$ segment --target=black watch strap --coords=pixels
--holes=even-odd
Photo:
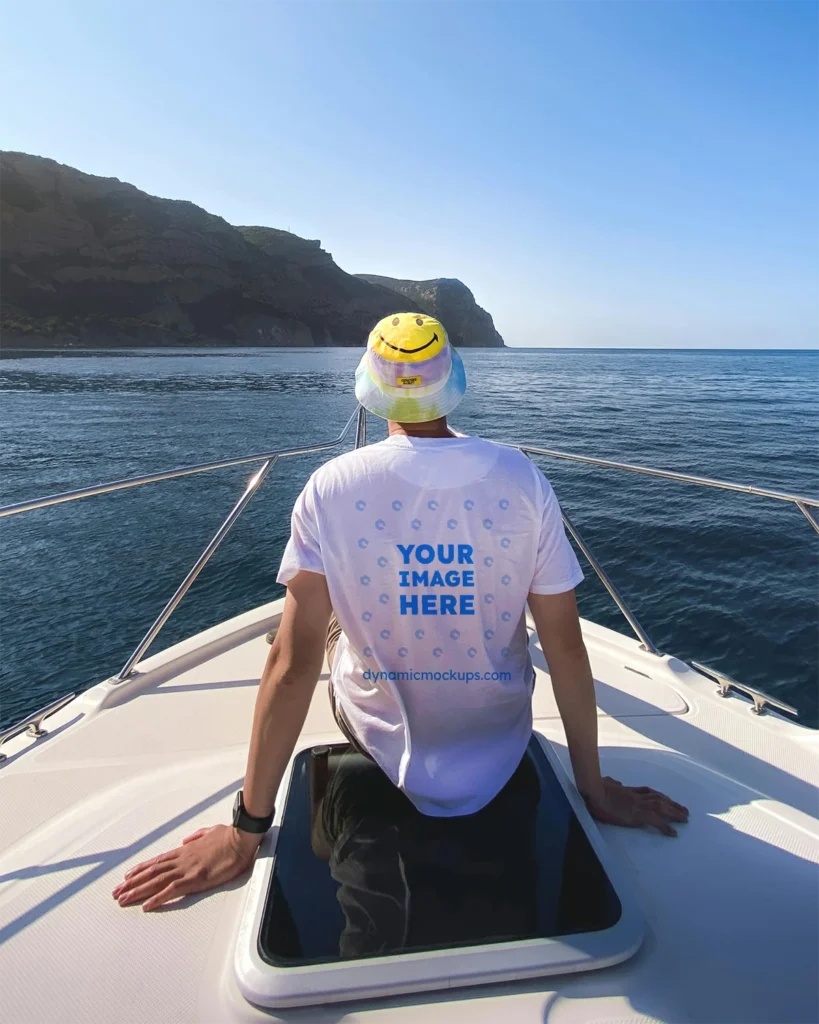
[[[275,807],[268,816],[260,817],[254,817],[245,810],[243,799],[243,793],[240,789],[236,796],[233,812],[233,826],[242,831],[255,834],[261,834],[267,832],[271,825],[275,814]]]

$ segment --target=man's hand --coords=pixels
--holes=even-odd
[[[583,794],[591,815],[603,823],[637,828],[650,825],[665,835],[675,837],[678,833],[668,822],[684,823],[688,821],[689,810],[663,794],[648,787],[627,787],[611,777],[603,777],[601,792],[594,796]]]
[[[268,657],[257,694],[243,797],[245,808],[252,816],[263,817],[273,809],[276,796],[305,719],[324,658],[324,642],[332,608],[324,575],[302,570],[289,583],[280,625]],[[232,880],[250,869],[262,837],[221,825],[200,830],[183,841],[183,846],[142,863],[127,873],[123,882],[112,891],[121,907],[141,902],[147,912],[181,896],[207,891]]]
[[[565,731],[576,784],[591,814],[600,822],[630,827],[652,826],[668,837],[678,834],[669,822],[687,822],[688,809],[649,787],[626,787],[613,779],[601,777],[598,753],[598,729],[594,682],[585,646],[573,590],[553,595],[528,594],[528,602],[549,668],[553,690]]]
[[[120,907],[142,902],[144,911],[151,911],[170,901],[186,895],[203,892],[227,883],[250,869],[263,836],[243,832],[230,826],[219,825],[200,830],[183,840],[182,846],[137,865],[126,874],[123,882],[112,891]]]

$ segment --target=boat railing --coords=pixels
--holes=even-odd
[[[35,712],[25,717],[10,727],[0,732],[0,749],[5,742],[24,733],[37,740],[48,733],[42,726],[43,721],[73,700],[76,694],[72,692],[61,697]],[[6,760],[7,755],[0,750],[0,763]]]
[[[118,683],[128,679],[193,583],[225,538],[279,459],[334,450],[343,444],[355,421],[355,448],[366,445],[367,426],[365,409],[358,407],[352,414],[337,437],[327,441],[279,449],[263,453],[173,469],[163,472],[119,480],[0,507],[0,519],[98,495],[240,465],[262,464],[247,483],[239,499],[113,681]],[[602,459],[524,444],[511,444],[529,456],[545,456],[593,466],[631,472],[679,482],[743,493],[790,503],[800,510],[815,531],[819,534],[819,520],[813,510],[819,508],[819,499],[802,496],[765,488]],[[655,656],[661,654],[575,526],[564,512],[565,526],[629,624],[645,650]],[[753,709],[759,714],[767,704],[792,713],[794,709],[715,670],[697,665],[697,669],[710,675],[719,685],[723,696],[732,690],[743,692],[753,700]],[[60,708],[69,698],[62,699],[0,734],[0,744],[23,731],[33,723],[38,730],[43,717]]]
[[[796,506],[808,520],[815,531],[819,534],[819,521],[812,512],[812,508],[819,508],[819,499],[795,495],[785,492],[760,487],[653,468],[574,454],[525,445],[513,445],[528,454],[534,454],[583,463],[601,468],[612,468],[674,481],[743,493],[790,503]]]
[[[513,445],[528,455],[546,456],[603,468],[616,469],[674,481],[753,495],[791,503],[799,509],[815,531],[819,534],[819,520],[811,510],[819,507],[819,500],[765,488],[665,470],[585,456],[523,444]],[[659,652],[625,601],[564,511],[563,516],[564,524],[640,641],[644,649],[655,655]],[[760,691],[722,675],[716,670],[710,670],[715,681],[719,682],[721,678],[729,680],[729,685],[720,689],[722,696],[727,696],[730,690],[741,691],[753,700],[753,710],[758,714],[764,711],[765,701],[758,703]],[[798,713],[790,706],[766,697],[766,702],[794,714]],[[703,666],[696,665],[698,670],[702,670]]]

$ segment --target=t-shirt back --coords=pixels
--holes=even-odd
[[[511,777],[525,751],[532,728],[531,701],[532,670],[524,618],[527,593],[555,594],[572,589],[584,578],[564,531],[559,505],[550,485],[531,461],[517,450],[472,437],[424,438],[397,435],[330,460],[312,475],[294,506],[291,533],[277,580],[286,585],[301,569],[324,574],[334,609],[343,631],[333,663],[332,684],[345,718],[364,748],[424,814],[444,816],[474,813],[491,800]]]

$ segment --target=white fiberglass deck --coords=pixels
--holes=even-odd
[[[0,1003],[6,1024],[172,1024],[269,1020],[309,1022],[428,1022],[590,1024],[636,1024],[640,1022],[816,1022],[819,1018],[816,971],[819,954],[819,824],[816,820],[819,735],[772,714],[754,717],[744,699],[717,697],[715,685],[673,658],[652,656],[631,639],[585,622],[584,631],[597,683],[603,770],[627,783],[653,785],[690,807],[691,819],[675,841],[646,831],[601,827],[602,835],[633,885],[646,922],[646,939],[637,955],[621,965],[590,973],[289,1011],[262,1011],[244,1001],[234,977],[234,954],[247,888],[246,880],[153,914],[119,908],[109,893],[130,866],[177,843],[197,827],[228,820],[234,793],[241,784],[255,690],[268,650],[263,634],[279,619],[278,601],[214,628],[142,663],[139,673],[125,683],[98,685],[46,721],[49,736],[36,742],[22,735],[4,746],[9,759],[0,770]],[[565,742],[541,654],[537,651],[536,726],[566,764]],[[329,712],[325,678],[319,683],[300,744],[341,739]]]

